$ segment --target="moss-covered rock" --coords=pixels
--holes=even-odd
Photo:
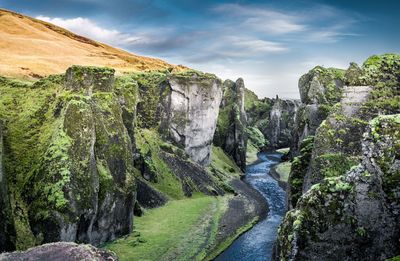
[[[321,123],[316,132],[311,160],[303,184],[303,192],[294,209],[289,212],[282,223],[279,233],[275,258],[281,260],[383,260],[399,254],[400,250],[398,245],[399,235],[399,184],[398,175],[400,167],[398,154],[399,126],[398,114],[382,116],[380,114],[399,113],[398,72],[398,55],[370,56],[361,69],[352,64],[346,74],[346,83],[367,84],[372,86],[347,86],[343,88],[341,101],[330,108],[329,116]],[[296,157],[293,163],[295,169],[298,160]]]
[[[399,202],[397,195],[400,184],[396,179],[396,174],[400,171],[398,147],[400,122],[398,114],[391,116],[381,116],[371,121],[363,140],[363,157],[360,165],[352,168],[344,174],[337,177],[330,177],[311,187],[311,189],[301,197],[295,209],[288,212],[279,230],[276,259],[283,260],[335,260],[339,259],[348,260],[384,260],[400,253],[400,249],[398,245],[400,227]]]
[[[246,152],[247,136],[246,129],[245,98],[246,91],[245,90],[243,79],[239,78],[236,82],[227,79],[223,84],[223,97],[220,106],[216,131],[214,135],[213,141],[215,145],[223,148],[226,153],[231,156],[238,166],[244,171],[246,164]]]
[[[13,237],[15,237],[14,223],[11,212],[11,206],[9,198],[9,194],[6,174],[4,170],[3,160],[4,156],[3,135],[3,125],[0,120],[0,252],[13,250],[15,247],[14,243],[12,240]]]
[[[69,68],[64,82],[64,77],[49,77],[33,84],[22,84],[15,87],[11,84],[1,86],[3,93],[1,111],[6,121],[7,133],[6,142],[7,157],[5,163],[8,178],[11,182],[9,191],[12,196],[12,207],[16,236],[14,240],[17,249],[24,249],[35,244],[60,240],[88,242],[98,244],[130,232],[132,225],[132,219],[135,189],[132,144],[122,117],[122,110],[113,86],[114,79],[113,70],[105,68],[83,67],[76,67]]]
[[[304,179],[308,170],[313,148],[314,142],[314,136],[309,136],[303,140],[300,147],[300,154],[292,160],[291,170],[288,178],[287,195],[288,209],[292,209],[292,208],[296,207],[298,200],[302,196],[303,192],[303,187]]]

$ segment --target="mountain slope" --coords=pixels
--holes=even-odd
[[[86,65],[106,66],[114,68],[119,72],[125,72],[167,69],[171,67],[178,71],[186,68],[185,67],[171,65],[161,60],[152,58],[135,55],[119,49],[89,39],[75,34],[52,24],[3,9],[0,9],[0,74],[6,76],[20,77],[23,76],[37,78],[51,74],[63,73],[70,66],[75,64]]]

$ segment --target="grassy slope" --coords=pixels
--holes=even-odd
[[[146,211],[144,216],[135,218],[135,228],[136,232],[127,237],[106,245],[105,248],[109,249],[117,253],[121,260],[177,260],[178,256],[180,260],[200,260],[205,257],[205,247],[211,243],[217,232],[217,227],[219,219],[226,207],[226,197],[212,197],[198,196],[198,197],[172,201],[163,207]]]
[[[115,69],[119,72],[145,71],[148,70],[165,70],[169,68],[173,68],[178,71],[187,69],[182,66],[175,66],[158,59],[135,55],[119,49],[91,40],[49,23],[5,10],[0,9],[0,60],[2,61],[0,65],[0,75],[16,77],[31,77],[35,78],[51,74],[63,73],[70,65],[86,65],[107,66]]]
[[[256,146],[255,147],[251,141],[248,141],[246,155],[246,162],[247,164],[251,164],[255,162],[258,158],[257,155],[259,151]]]
[[[134,224],[134,230],[136,231],[126,238],[120,239],[106,245],[105,248],[115,251],[121,260],[200,260],[207,259],[210,249],[215,249],[216,244],[215,239],[218,232],[218,225],[221,217],[227,209],[228,201],[231,196],[217,197],[210,197],[197,193],[194,197],[169,201],[165,206],[159,208],[146,211],[144,216],[140,217],[135,217]],[[213,146],[212,153],[212,160],[209,170],[215,171],[217,175],[223,176],[227,181],[231,178],[239,177],[241,171],[227,155],[223,152],[221,148]],[[249,228],[238,228],[238,235]],[[225,248],[229,244],[225,244],[221,247]]]
[[[275,170],[279,175],[279,179],[284,182],[287,182],[290,173],[291,167],[291,162],[287,161],[288,162],[283,162],[277,165]]]

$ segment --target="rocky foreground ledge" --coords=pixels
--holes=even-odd
[[[25,251],[16,251],[16,252],[0,254],[0,261],[34,261],[38,260],[45,261],[73,261],[77,260],[104,261],[114,261],[118,260],[117,256],[112,252],[104,250],[99,249],[91,245],[87,244],[83,245],[79,245],[75,243],[69,242],[59,242],[53,243],[46,244],[36,247],[31,248]]]

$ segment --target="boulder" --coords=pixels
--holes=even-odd
[[[112,252],[104,250],[98,249],[91,245],[79,245],[75,243],[69,242],[59,242],[53,243],[46,244],[36,247],[31,248],[25,251],[0,254],[0,261],[32,261],[36,260],[47,261],[72,261],[81,260],[104,261],[117,261],[118,257]]]

